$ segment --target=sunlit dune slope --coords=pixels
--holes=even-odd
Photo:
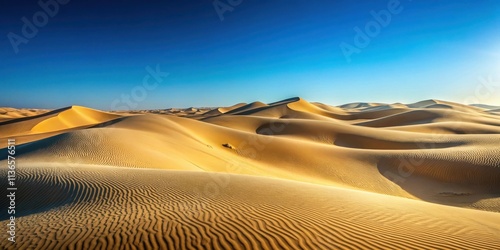
[[[293,98],[267,105],[259,102],[227,108],[227,114],[209,115],[202,121],[172,116],[146,114],[125,117],[75,106],[30,119],[15,121],[16,128],[31,126],[30,130],[17,130],[19,140],[30,142],[19,147],[21,162],[53,162],[134,167],[236,173],[287,179],[326,185],[345,187],[409,198],[496,211],[500,211],[498,197],[500,178],[500,150],[498,146],[500,126],[496,125],[500,120],[473,107],[469,113],[452,110],[419,108],[433,105],[434,100],[408,105],[416,108],[371,111],[349,111],[321,104],[312,104],[301,98]],[[38,131],[48,138],[42,138],[33,131]],[[52,128],[58,135],[50,134]],[[427,188],[418,188],[419,184]]]
[[[329,249],[338,248],[360,248],[497,249],[500,237],[500,117],[491,109],[437,100],[428,100],[411,104],[355,103],[335,107],[320,103],[311,103],[299,97],[266,104],[261,102],[241,103],[225,108],[199,108],[106,112],[78,106],[74,106],[26,117],[12,118],[0,122],[0,142],[15,137],[17,145],[16,157],[23,190],[20,194],[20,237],[25,243],[20,249],[27,249],[30,243],[46,249],[57,249],[72,246],[85,249],[113,245],[139,245],[145,248],[183,249],[204,247],[216,249],[287,248]],[[0,160],[7,157],[6,147],[0,149]],[[7,178],[6,169],[1,169],[0,178]],[[0,165],[8,165],[3,159]]]
[[[41,139],[75,128],[95,125],[121,117],[120,115],[113,114],[88,108],[79,106],[73,106],[42,113],[34,116],[30,116],[16,119],[10,119],[6,121],[0,122],[0,139],[16,137],[20,139],[20,141],[31,141],[34,139]]]

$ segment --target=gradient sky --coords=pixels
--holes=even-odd
[[[373,1],[352,1],[244,0],[231,11],[226,11],[222,22],[211,0],[115,1],[71,0],[65,5],[59,4],[59,10],[27,43],[18,45],[19,52],[15,53],[8,34],[22,35],[23,17],[32,20],[42,9],[36,1],[13,1],[1,0],[0,17],[0,83],[2,87],[0,106],[46,108],[80,105],[107,110],[116,107],[122,95],[131,95],[135,90],[134,109],[200,106],[222,106],[254,101],[272,102],[298,95],[308,100],[337,105],[350,102],[412,102],[431,98],[462,102],[472,96],[483,103],[500,105],[500,87],[490,89],[487,94],[475,95],[476,89],[481,86],[480,78],[493,77],[494,81],[500,82],[500,1],[492,0],[475,1],[399,0],[399,13],[391,14],[391,21],[370,39],[369,44],[347,60],[339,45],[343,43],[354,45],[355,26],[362,30],[376,19],[369,12],[386,11],[393,0]],[[158,64],[161,71],[170,73],[156,88],[148,90],[141,86],[148,73],[147,67],[156,68]],[[230,4],[225,0],[219,0],[224,4]]]

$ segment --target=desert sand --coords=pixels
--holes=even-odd
[[[0,178],[0,188],[7,189],[7,139],[15,138],[17,144],[16,243],[8,242],[6,233],[0,241],[0,249],[500,249],[500,107],[481,105],[470,106],[439,100],[427,100],[411,104],[353,103],[338,106],[309,102],[300,97],[272,103],[240,103],[229,107],[116,111],[107,112],[79,106],[74,106],[53,110],[22,110],[0,107]],[[9,223],[8,198],[0,198],[1,225]]]

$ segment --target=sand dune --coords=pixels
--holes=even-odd
[[[488,113],[496,114],[500,114],[500,108],[496,109],[488,110]]]
[[[96,124],[114,119],[120,116],[79,106],[72,106],[36,115],[18,119],[11,119],[0,123],[1,133],[0,131],[0,136],[5,137],[10,136],[32,134],[58,131],[83,126]]]
[[[499,229],[500,217],[495,213],[456,208],[363,192],[266,178],[199,172],[120,169],[104,166],[53,166],[49,164],[28,166],[20,171],[20,179],[25,185],[26,194],[19,197],[19,203],[31,209],[19,221],[19,249],[35,245],[45,249],[61,249],[72,248],[95,249],[110,248],[119,245],[123,248],[164,249],[329,249],[390,248],[394,249],[417,248],[446,249],[495,249],[500,247]],[[205,185],[212,183],[214,179],[224,180],[224,185],[218,186],[217,191],[206,191]],[[9,247],[3,240],[2,247]],[[48,200],[41,197],[52,197]]]
[[[239,103],[229,107],[222,107],[213,109],[203,114],[204,117],[207,118],[205,117],[215,116],[230,112],[234,110],[239,109],[243,107],[248,106],[246,103]]]
[[[489,109],[437,100],[428,100],[411,104],[355,103],[335,107],[319,103],[311,103],[301,98],[292,98],[274,103],[256,102],[221,108],[200,108],[107,112],[76,106],[0,121],[0,141],[16,137],[19,186],[18,245],[10,245],[5,241],[0,243],[1,249],[59,249],[70,248],[77,249],[126,247],[176,249],[349,249],[372,248],[413,249],[500,249],[500,118]],[[7,151],[4,147],[0,152],[1,159],[6,159]],[[1,199],[0,206],[7,207],[7,199]],[[3,109],[10,114],[16,114],[16,109]],[[6,179],[6,169],[1,169],[0,174]],[[5,212],[0,219],[7,224]],[[5,181],[0,186],[5,189]]]
[[[500,106],[487,105],[483,104],[474,104],[470,105],[470,106],[482,108],[487,110],[500,109]]]
[[[40,109],[18,109],[6,107],[0,107],[0,119],[3,120],[26,117],[38,115],[49,111],[50,110]]]

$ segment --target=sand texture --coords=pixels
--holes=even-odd
[[[356,103],[334,106],[292,98],[274,103],[239,103],[229,107],[120,111],[106,112],[79,106],[50,110],[0,108],[0,180],[0,189],[7,189],[7,139],[16,138],[17,187],[16,196],[16,244],[1,238],[0,249],[500,249],[500,107],[481,105],[470,106],[438,100],[427,100],[411,104]],[[2,226],[9,222],[8,200],[5,196],[0,201]]]

